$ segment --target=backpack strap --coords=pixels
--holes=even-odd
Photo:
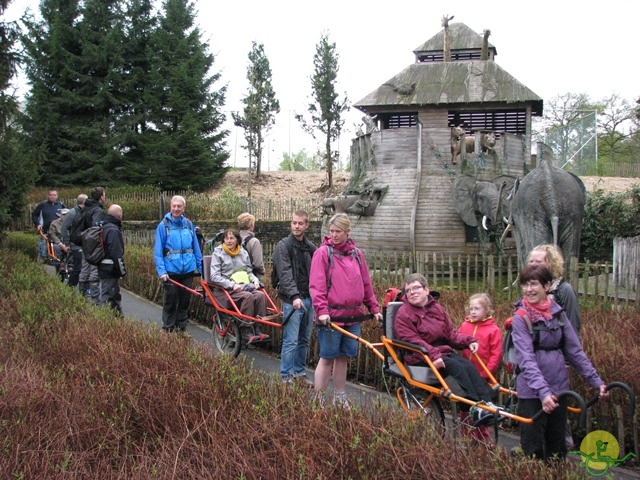
[[[334,250],[332,245],[326,245],[328,252],[328,264],[326,277],[327,291],[328,293],[332,285],[331,280],[331,272],[333,265],[333,260]],[[346,256],[350,255],[356,258],[359,265],[360,270],[362,270],[362,262],[359,254],[357,249],[354,247],[349,250],[349,251],[344,253],[340,252],[339,255]]]
[[[164,256],[171,254],[175,254],[194,253],[193,248],[184,249],[180,250],[171,250],[166,248],[166,245],[163,250]],[[195,230],[192,223],[189,219],[186,219],[187,225],[186,227],[182,227],[176,228],[173,230],[182,229],[188,229],[195,236]],[[165,226],[165,233],[167,238],[169,237],[169,233],[170,229],[168,221],[166,217],[164,217],[163,222]]]
[[[562,350],[564,346],[564,333],[565,317],[563,314],[558,322],[558,326],[561,330],[562,336],[559,345],[554,347],[540,347],[540,332],[545,331],[549,332],[553,330],[545,325],[538,325],[534,326],[531,321],[525,310],[521,309],[517,309],[515,313],[523,318],[531,336],[533,337],[533,346],[534,352],[539,350],[546,351]]]

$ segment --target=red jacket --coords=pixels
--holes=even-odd
[[[477,354],[485,364],[490,372],[495,376],[502,357],[502,336],[500,328],[495,323],[492,316],[480,321],[472,322],[468,316],[459,328],[458,332],[463,334],[470,335],[478,339],[479,348]],[[463,357],[470,359],[482,377],[486,379],[487,375],[478,362],[475,355],[472,356],[470,350],[465,349],[460,352]]]
[[[410,342],[427,348],[429,358],[433,361],[450,354],[453,349],[463,349],[476,340],[474,337],[457,332],[440,304],[430,296],[427,304],[423,307],[416,307],[410,304],[405,296],[402,300],[404,304],[399,308],[394,321],[394,337],[399,340]],[[414,353],[405,355],[405,363],[410,364],[416,364],[424,361],[421,355]]]
[[[365,258],[361,251],[355,247],[353,240],[349,239],[344,243],[335,246],[329,237],[325,237],[321,247],[316,250],[312,258],[310,271],[309,288],[316,316],[325,315],[330,315],[333,321],[339,317],[349,317],[360,316],[364,314],[362,304],[366,305],[370,313],[378,313],[380,309],[372,287],[371,280]],[[329,269],[328,262],[328,250],[327,245],[332,245],[334,250],[332,260],[333,266]],[[330,275],[331,287],[327,290],[327,275]],[[360,260],[350,253],[354,247]],[[339,325],[344,324],[337,321]],[[338,306],[343,308],[334,308]]]

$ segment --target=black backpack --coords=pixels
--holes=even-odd
[[[85,259],[90,265],[99,265],[105,257],[104,241],[103,234],[103,222],[99,222],[98,224],[88,228],[82,232],[81,237],[82,249]]]

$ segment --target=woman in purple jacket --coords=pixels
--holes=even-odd
[[[356,336],[360,336],[360,322],[364,314],[363,303],[378,321],[382,321],[379,305],[374,294],[368,269],[364,256],[349,236],[351,224],[347,214],[341,213],[333,216],[329,221],[329,236],[324,238],[322,245],[314,253],[310,269],[309,287],[316,318],[320,360],[315,371],[315,382],[316,396],[322,400],[333,370],[334,404],[348,408],[349,404],[345,394],[348,357],[357,356],[358,342],[326,326],[329,320]]]
[[[567,399],[558,400],[557,395],[563,391],[569,389],[569,377],[565,362],[569,364],[593,387],[599,389],[601,398],[607,396],[606,387],[584,352],[575,330],[560,306],[547,295],[552,283],[552,275],[546,267],[536,264],[527,264],[518,277],[524,296],[517,302],[512,324],[512,334],[519,370],[516,380],[516,389],[518,393],[518,415],[531,419],[541,408],[547,414],[531,424],[520,424],[521,445],[525,455],[548,461],[554,457],[562,459],[566,457],[565,431],[567,420]],[[521,311],[523,310],[535,329],[532,336]]]

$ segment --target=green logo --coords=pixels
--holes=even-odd
[[[629,453],[621,459],[618,458],[620,451],[619,445],[615,437],[607,431],[597,430],[588,434],[581,443],[580,447],[580,451],[574,451],[568,452],[581,455],[582,459],[585,463],[585,467],[588,473],[594,476],[601,476],[607,473],[610,467],[619,465],[629,458],[635,458],[635,454]]]

